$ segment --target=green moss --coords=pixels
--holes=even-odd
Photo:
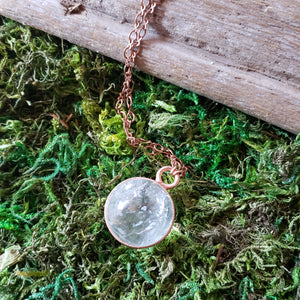
[[[22,254],[19,261],[0,272],[0,299],[13,299],[123,299],[293,299],[299,295],[299,229],[300,135],[296,137],[275,127],[140,72],[135,72],[134,111],[137,119],[132,128],[137,136],[152,140],[172,149],[189,168],[188,174],[171,193],[176,205],[176,220],[172,230],[165,240],[152,248],[136,250],[122,246],[111,237],[104,223],[103,206],[110,191],[121,180],[135,176],[155,177],[155,170],[169,162],[161,156],[149,156],[143,149],[134,150],[127,145],[121,119],[116,113],[114,106],[122,85],[123,77],[121,65],[102,56],[1,17],[0,27],[0,254],[13,245],[20,245]],[[34,276],[19,270],[34,270],[35,274],[47,274],[44,276]]]

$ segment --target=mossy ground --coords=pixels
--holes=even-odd
[[[123,80],[122,65],[92,52],[3,18],[0,25],[0,254],[13,249],[17,258],[0,272],[0,299],[186,299],[299,299],[300,243],[300,198],[299,193],[300,171],[300,136],[296,137],[282,130],[140,72],[134,74],[135,87],[134,108],[137,118],[134,128],[137,135],[160,143],[174,150],[189,168],[187,176],[171,193],[176,205],[176,222],[169,236],[158,245],[148,249],[136,250],[122,246],[111,237],[105,225],[102,207],[111,189],[120,181],[133,176],[154,177],[157,168],[169,163],[162,157],[151,157],[141,149],[135,151],[126,144],[121,121],[114,108]]]

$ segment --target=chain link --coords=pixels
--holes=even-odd
[[[135,115],[132,110],[132,70],[135,64],[135,60],[140,50],[141,42],[146,35],[147,27],[153,16],[155,8],[160,2],[160,0],[149,0],[147,1],[141,0],[141,9],[135,19],[135,26],[129,35],[129,43],[124,50],[125,63],[124,68],[124,78],[123,87],[116,104],[116,109],[122,119],[124,128],[126,135],[128,144],[138,149],[141,146],[147,150],[149,154],[155,155],[157,154],[161,154],[170,159],[172,168],[170,172],[173,176],[179,175],[180,177],[184,177],[188,168],[183,164],[181,160],[176,157],[172,150],[166,148],[162,145],[142,138],[135,138],[130,130],[131,126],[135,119]],[[125,109],[126,106],[127,112]]]

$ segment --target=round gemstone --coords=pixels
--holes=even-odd
[[[160,184],[153,180],[141,177],[136,177],[124,181],[117,185],[111,192],[107,199],[105,206],[105,218],[108,228],[114,237],[120,242],[128,246],[136,248],[143,248],[152,246],[162,240],[170,231],[174,221],[175,210],[173,202],[168,192]]]

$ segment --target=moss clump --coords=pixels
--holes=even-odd
[[[0,299],[7,299],[180,299],[293,299],[300,296],[299,279],[299,228],[300,136],[296,137],[270,125],[202,98],[195,94],[141,73],[134,74],[135,82],[134,109],[137,121],[133,128],[138,136],[156,141],[173,150],[189,167],[188,176],[171,192],[176,206],[176,223],[166,239],[152,248],[136,250],[119,245],[109,234],[104,221],[103,206],[110,191],[119,181],[134,176],[154,177],[157,169],[168,162],[161,156],[149,156],[141,150],[135,151],[127,146],[121,120],[113,109],[123,81],[122,65],[89,51],[3,18],[0,22],[0,203],[0,267],[7,249],[20,249],[16,256],[6,257],[11,262],[0,270]]]

